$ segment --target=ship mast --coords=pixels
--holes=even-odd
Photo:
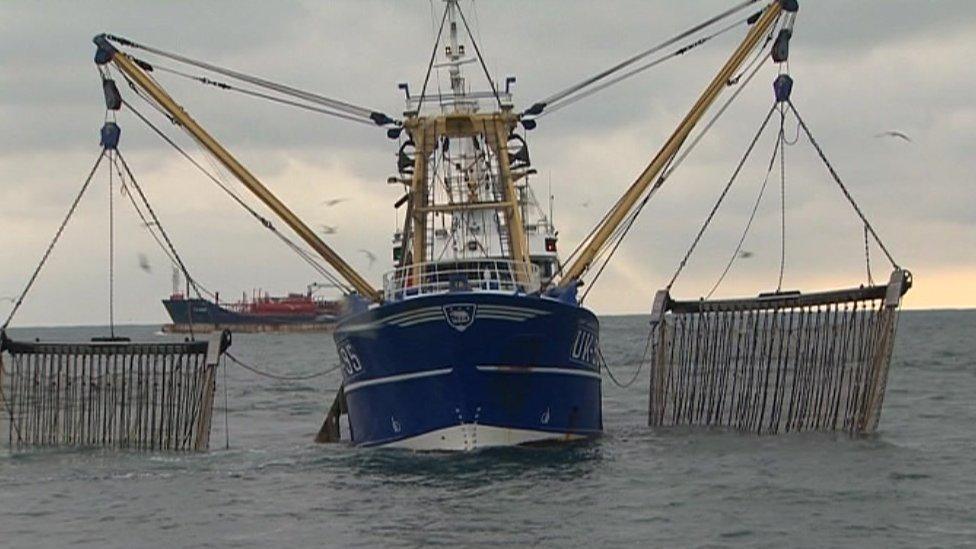
[[[593,237],[581,251],[577,258],[566,270],[558,285],[564,288],[578,284],[581,278],[621,224],[633,210],[652,182],[656,179],[675,156],[696,125],[719,96],[729,81],[746,60],[749,55],[773,26],[782,12],[780,0],[772,1],[759,19],[752,27],[743,41],[711,82],[686,116],[650,163],[607,215],[602,223],[595,229]]]
[[[448,60],[449,72],[452,93],[457,101],[464,95],[464,79],[461,73],[461,61],[463,57],[463,51],[458,40],[457,15],[457,4],[456,0],[447,0],[447,8],[448,35],[449,43],[445,53]]]
[[[492,94],[470,92],[462,72],[462,65],[476,60],[468,57],[460,36],[462,23],[476,52],[477,47],[457,0],[446,0],[443,24],[447,31],[443,44],[445,63],[436,66],[447,68],[450,81],[450,95],[427,96],[423,91],[419,98],[409,99],[403,127],[415,152],[407,180],[410,196],[403,232],[405,242],[400,267],[412,267],[410,276],[417,277],[423,272],[425,263],[449,259],[468,260],[480,257],[504,257],[517,265],[514,274],[521,281],[527,280],[530,267],[528,246],[515,182],[520,174],[514,173],[507,146],[519,120],[510,103],[505,104],[487,74]],[[435,225],[438,219],[447,227],[449,221],[453,248],[436,250]],[[488,249],[484,243],[471,235],[478,234],[484,240],[489,228],[498,238],[497,248]],[[496,101],[498,108],[488,112],[479,112],[479,99],[489,97]],[[425,107],[440,108],[439,112],[423,113]],[[436,54],[431,60],[430,71],[435,65]]]

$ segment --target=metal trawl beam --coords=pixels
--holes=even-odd
[[[173,98],[145,73],[133,59],[110,44],[104,35],[99,35],[94,40],[99,49],[111,52],[111,61],[136,84],[146,92],[171,116],[184,128],[247,188],[267,206],[346,280],[361,294],[369,299],[378,302],[382,300],[382,295],[331,248],[318,237],[313,230],[309,227],[283,203],[228,151],[194,120]]]

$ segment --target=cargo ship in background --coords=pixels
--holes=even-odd
[[[235,302],[221,302],[219,293],[214,294],[213,300],[200,297],[189,297],[178,289],[174,274],[174,290],[170,297],[162,301],[173,324],[163,325],[163,331],[169,333],[207,332],[217,330],[228,330],[238,333],[281,332],[331,332],[341,312],[341,301],[316,296],[316,291],[326,286],[318,283],[310,284],[304,293],[290,293],[284,296],[273,296],[261,290],[253,291],[251,297],[244,293],[240,300]]]

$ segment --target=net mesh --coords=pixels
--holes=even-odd
[[[804,431],[841,431],[853,434],[870,433],[877,428],[885,392],[901,297],[912,282],[907,271],[895,270],[888,285],[864,287],[811,294],[790,293],[764,295],[754,299],[679,302],[671,300],[666,290],[658,293],[652,318],[652,333],[649,420],[651,426],[690,426],[713,427],[762,434]]]
[[[208,448],[219,357],[230,344],[229,334],[218,334],[209,341],[176,343],[134,343],[126,341],[95,341],[88,343],[51,343],[14,341],[4,337],[0,345],[0,394],[10,448],[49,447],[103,447],[160,451],[202,451]]]

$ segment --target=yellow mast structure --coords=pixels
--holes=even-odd
[[[229,152],[206,131],[163,89],[152,79],[145,72],[132,58],[109,43],[103,34],[95,38],[96,45],[112,53],[111,60],[116,67],[147,93],[171,116],[185,129],[247,188],[267,206],[346,280],[358,293],[371,300],[377,302],[382,301],[382,295],[319,237]]]
[[[597,255],[648,189],[649,185],[657,178],[668,163],[677,153],[695,126],[717,99],[728,82],[740,68],[749,55],[773,26],[782,12],[780,1],[776,0],[771,3],[752,27],[743,41],[711,82],[668,140],[650,163],[611,210],[603,223],[599,225],[592,238],[576,259],[565,271],[559,282],[558,287],[567,287],[577,283],[582,275],[587,271]]]
[[[477,101],[470,97],[460,70],[465,48],[458,41],[457,15],[459,11],[456,0],[446,0],[445,17],[449,27],[446,48],[450,76],[453,106],[449,112],[419,116],[425,99],[422,93],[414,111],[406,113],[403,127],[415,145],[413,172],[409,180],[410,200],[403,233],[409,244],[409,259],[405,254],[401,266],[409,267],[414,280],[422,274],[422,264],[430,260],[427,255],[429,245],[428,238],[434,213],[462,216],[467,212],[490,210],[497,211],[504,220],[504,236],[507,243],[507,252],[515,267],[513,274],[520,283],[527,283],[531,267],[528,240],[525,232],[521,207],[515,183],[524,173],[513,173],[507,142],[520,120],[509,104],[503,105],[499,98],[497,111],[477,113]],[[474,187],[447,202],[438,204],[431,201],[434,182],[431,173],[430,158],[445,140],[457,142],[474,140],[484,143],[492,153],[497,169],[499,200],[485,200]],[[497,91],[493,89],[494,97],[498,98]]]
[[[506,138],[516,126],[518,118],[507,109],[501,112],[480,114],[472,113],[455,113],[426,117],[408,116],[404,122],[404,127],[416,144],[416,156],[414,162],[414,172],[410,183],[411,193],[411,211],[410,226],[412,259],[408,264],[416,265],[423,262],[426,255],[429,214],[437,212],[454,212],[489,209],[504,212],[506,219],[506,233],[510,246],[510,256],[514,261],[529,264],[529,253],[514,178],[511,172]],[[446,137],[450,139],[479,137],[484,139],[497,159],[503,199],[499,201],[464,201],[448,204],[428,204],[429,186],[428,159],[441,139]]]

